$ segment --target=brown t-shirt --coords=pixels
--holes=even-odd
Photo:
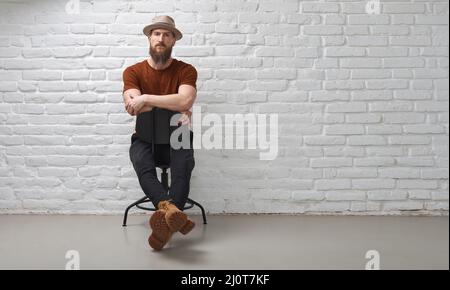
[[[124,83],[123,92],[129,89],[135,88],[140,90],[142,94],[165,95],[178,93],[178,89],[180,85],[185,84],[190,85],[196,88],[197,72],[195,68],[191,65],[175,59],[173,59],[171,64],[163,70],[156,70],[151,67],[146,60],[143,61],[129,67],[123,72],[123,81]]]
[[[123,92],[129,89],[138,89],[142,94],[165,95],[178,93],[179,86],[185,84],[190,85],[196,88],[197,72],[195,68],[191,65],[175,59],[173,59],[171,64],[163,70],[156,70],[151,67],[146,60],[143,61],[126,68],[123,74]],[[142,140],[148,142],[153,142],[157,144],[168,144],[170,139],[170,134],[176,128],[169,126],[170,118],[178,112],[160,108],[155,108],[151,111],[142,113],[137,115],[135,128],[137,136]],[[152,131],[155,127],[155,132]]]

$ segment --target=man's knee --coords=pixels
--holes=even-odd
[[[153,156],[144,153],[144,148],[136,146],[133,146],[134,144],[130,147],[130,159],[136,172],[139,177],[144,174],[149,172],[154,175],[156,176],[156,170],[155,165],[153,160]]]
[[[193,154],[193,152],[177,152],[180,154],[173,154],[172,156],[171,169],[172,173],[181,175],[190,174],[194,168],[195,166],[195,160]],[[187,150],[185,151],[189,151],[191,150]]]

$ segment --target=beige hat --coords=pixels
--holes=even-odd
[[[160,16],[158,16],[154,17],[151,24],[144,27],[143,32],[145,35],[150,36],[151,31],[158,28],[162,29],[166,29],[174,33],[176,40],[180,40],[182,37],[182,33],[175,27],[175,23],[173,19],[170,16],[164,15]]]

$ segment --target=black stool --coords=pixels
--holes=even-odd
[[[161,182],[166,192],[167,192],[169,188],[168,183],[168,177],[167,170],[170,166],[166,164],[168,164],[168,160],[170,160],[170,155],[168,156],[155,155],[155,167],[162,169],[161,176]],[[141,204],[150,202],[150,200],[146,195],[138,200],[129,205],[126,209],[124,215],[123,223],[123,227],[127,226],[127,222],[128,212],[131,208],[135,206],[140,209],[145,210],[152,211],[156,211],[155,207],[150,207],[142,206]],[[203,224],[207,224],[206,215],[203,206],[199,203],[189,198],[188,197],[186,204],[183,209],[184,210],[190,209],[197,205],[201,209],[202,213],[203,220]],[[153,148],[152,152],[155,152],[154,147]]]

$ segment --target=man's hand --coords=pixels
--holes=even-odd
[[[130,105],[133,110],[135,113],[139,113],[145,106],[146,104],[146,96],[144,95],[139,95],[141,96],[136,96],[130,101]]]
[[[135,116],[136,114],[136,113],[131,105],[131,100],[132,102],[133,98],[131,95],[130,98],[126,100],[125,104],[125,108],[128,113],[132,116]]]
[[[190,111],[186,111],[181,113],[182,114],[178,121],[178,124],[185,125],[189,124],[190,123],[190,119],[192,115],[192,112]]]

